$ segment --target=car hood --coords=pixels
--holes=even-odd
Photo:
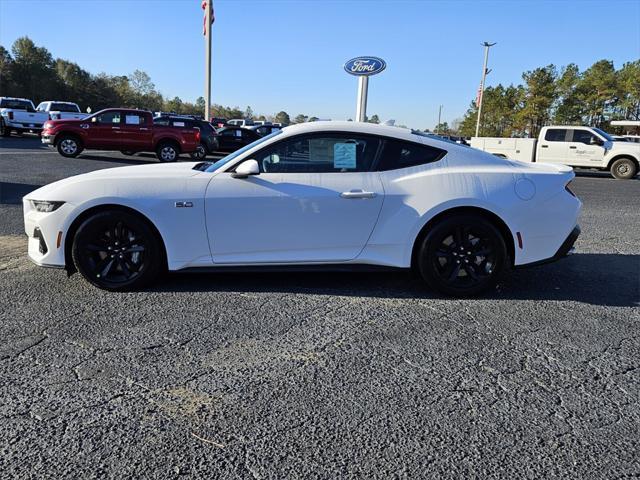
[[[135,196],[136,192],[140,192],[154,188],[154,186],[175,184],[176,188],[180,188],[180,180],[184,180],[203,173],[192,168],[197,162],[178,162],[166,164],[151,164],[102,169],[70,177],[51,183],[29,193],[23,198],[28,199],[56,201],[71,201],[75,197],[85,197],[116,196],[120,195]]]

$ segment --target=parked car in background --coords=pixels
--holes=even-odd
[[[251,126],[246,128],[255,132],[261,137],[265,136],[277,131],[281,131],[282,127],[267,123],[264,124]]]
[[[137,289],[158,279],[163,270],[246,268],[297,268],[356,269],[364,265],[416,270],[432,288],[449,295],[465,297],[493,289],[503,273],[512,268],[558,260],[569,253],[580,232],[577,222],[582,202],[568,189],[574,174],[568,166],[505,161],[492,155],[406,129],[358,122],[313,122],[288,127],[214,163],[131,166],[99,170],[49,184],[26,195],[23,200],[25,230],[28,236],[28,256],[38,265],[66,268],[71,273],[76,270],[90,283],[102,289],[118,291]]]
[[[607,133],[597,128],[581,126],[548,126],[542,128],[538,139],[528,138],[512,138],[472,137],[470,146],[485,151],[501,157],[530,162],[539,162],[561,164],[583,168],[593,168],[610,172],[613,177],[619,179],[631,179],[637,174],[640,164],[640,145],[629,142],[617,142]]]
[[[39,112],[45,112],[49,115],[49,119],[55,120],[62,119],[83,119],[90,115],[82,112],[77,104],[71,102],[57,101],[46,101],[40,103],[36,109]]]
[[[219,147],[220,150],[229,151],[234,151],[247,145],[261,138],[255,131],[249,129],[236,126],[229,126],[221,128],[217,131],[218,135]]]
[[[12,131],[20,135],[25,132],[38,133],[42,132],[43,124],[50,118],[47,113],[36,111],[32,101],[28,99],[8,97],[0,97],[0,135],[4,137],[9,137]]]
[[[215,129],[210,123],[192,116],[168,115],[164,115],[153,119],[154,125],[160,125],[184,128],[198,128],[200,131],[200,144],[195,151],[190,154],[191,158],[195,160],[203,160],[207,155],[215,152],[219,149],[218,134]]]
[[[252,126],[254,125],[254,121],[250,119],[230,119],[232,120],[228,120],[227,125],[237,126],[244,127]]]
[[[85,149],[97,149],[118,151],[130,153],[141,152],[155,152],[159,160],[163,162],[176,161],[180,153],[194,153],[200,144],[200,130],[196,128],[187,128],[159,125],[154,125],[151,112],[133,109],[112,109],[103,110],[82,120],[50,120],[45,123],[42,135],[42,143],[55,147],[63,157],[76,157]]]
[[[212,117],[210,123],[216,128],[221,128],[227,125],[227,119],[219,117]]]

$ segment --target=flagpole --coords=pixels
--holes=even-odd
[[[210,3],[213,0],[207,0],[205,31],[205,106],[205,120],[210,122],[211,116],[211,70],[212,48],[211,34],[212,26],[211,21],[212,9]]]

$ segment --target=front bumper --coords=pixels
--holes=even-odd
[[[522,268],[526,268],[551,263],[561,259],[573,253],[575,243],[581,232],[579,225],[576,225],[553,256],[549,258],[534,262],[515,266],[516,269]]]
[[[41,143],[48,145],[53,146],[55,142],[55,137],[54,135],[46,134],[43,133],[41,137]]]
[[[66,202],[55,211],[48,213],[38,212],[31,207],[29,200],[23,199],[25,232],[28,237],[28,255],[31,261],[40,266],[62,268],[65,266],[65,246],[66,220],[70,212],[74,207]],[[57,240],[60,235],[60,241]]]

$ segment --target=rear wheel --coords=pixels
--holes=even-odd
[[[423,241],[419,251],[418,264],[421,275],[431,287],[445,294],[460,297],[472,296],[495,287],[508,262],[508,255],[504,239],[496,227],[483,218],[470,215],[457,215],[445,219],[433,226]]]
[[[634,161],[628,158],[622,158],[613,162],[611,166],[611,173],[614,178],[619,179],[630,179],[636,176],[637,171],[637,167]]]
[[[62,136],[58,141],[56,146],[59,154],[65,157],[72,158],[77,157],[81,153],[83,149],[78,139],[74,137],[70,136]]]
[[[148,223],[136,215],[126,212],[114,210],[97,213],[83,222],[74,236],[72,247],[72,258],[77,269],[88,282],[102,289],[113,291],[124,291],[138,289],[146,285],[160,273],[164,266],[161,243]]]
[[[203,144],[199,144],[194,152],[191,153],[190,156],[193,160],[199,161],[205,159],[207,155],[207,151],[205,146]]]
[[[174,143],[168,142],[164,142],[159,144],[156,151],[157,158],[162,162],[173,162],[177,160],[179,153],[178,149]]]

